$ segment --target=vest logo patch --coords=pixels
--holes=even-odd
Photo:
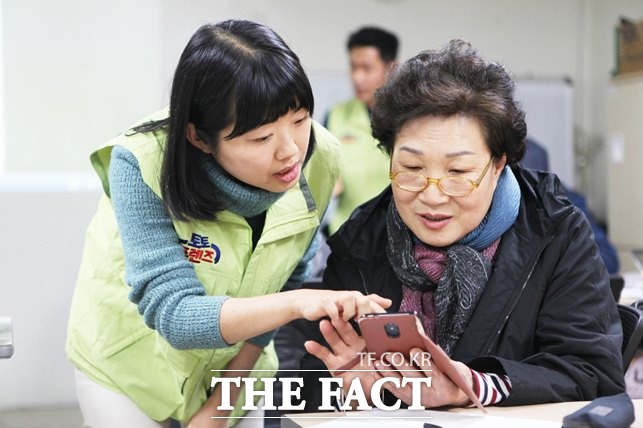
[[[180,239],[180,242],[183,247],[186,258],[193,263],[200,263],[202,262],[216,264],[219,262],[221,255],[221,250],[217,245],[209,242],[209,237],[193,233],[189,241]]]

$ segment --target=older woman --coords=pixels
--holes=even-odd
[[[586,218],[567,200],[555,175],[524,170],[518,164],[525,150],[526,126],[522,109],[514,97],[514,83],[504,67],[481,57],[468,43],[455,40],[438,51],[425,51],[403,64],[376,95],[372,119],[373,133],[391,158],[390,188],[355,211],[350,219],[329,241],[332,251],[324,277],[324,287],[374,293],[393,299],[390,311],[417,311],[427,334],[448,353],[484,404],[514,405],[591,399],[624,391],[620,349],[622,333],[607,274]],[[319,327],[324,337],[307,343],[305,348],[332,370],[350,361],[365,344],[349,323],[323,321]],[[431,387],[423,391],[423,406],[468,405],[467,397],[433,366]],[[372,372],[346,372],[343,377],[360,376],[365,383],[383,376],[396,376],[389,368],[376,366]],[[409,404],[411,396],[409,388],[389,388],[392,394]],[[314,409],[317,402],[314,391],[307,391],[308,409]],[[316,359],[310,355],[303,368],[313,368]]]

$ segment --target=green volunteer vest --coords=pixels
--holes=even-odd
[[[348,219],[355,208],[380,193],[390,182],[388,177],[389,163],[389,157],[377,147],[378,141],[372,137],[370,118],[365,104],[359,100],[354,99],[338,105],[331,110],[328,117],[327,127],[342,143],[340,151],[340,177],[343,187],[343,191],[338,200],[337,209],[329,224],[329,232],[334,233]]]
[[[219,377],[220,372],[240,348],[241,342],[225,349],[183,351],[174,349],[155,331],[146,326],[135,305],[127,298],[131,288],[124,281],[124,257],[118,229],[109,197],[108,169],[111,150],[114,145],[122,145],[129,149],[138,160],[144,181],[160,197],[159,181],[163,148],[166,136],[164,130],[151,133],[119,136],[91,155],[92,163],[101,179],[105,193],[101,198],[98,209],[89,226],[70,314],[66,351],[71,361],[93,380],[113,390],[127,394],[150,418],[161,421],[171,418],[186,422],[206,401],[212,377]],[[306,167],[298,184],[268,209],[262,234],[253,252],[252,247],[252,231],[244,218],[228,211],[220,212],[217,221],[174,222],[175,230],[184,247],[186,256],[193,262],[198,277],[209,295],[225,295],[233,297],[255,296],[278,292],[289,278],[311,241],[329,201],[338,172],[337,160],[338,144],[335,138],[321,126],[313,123],[318,147]],[[279,364],[272,343],[265,348],[254,369],[258,370],[247,377],[273,377]],[[232,416],[243,415],[240,402]],[[263,390],[263,382],[257,382],[255,390]],[[163,118],[162,114],[147,119]]]

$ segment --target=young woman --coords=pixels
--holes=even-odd
[[[69,321],[67,352],[75,367],[79,400],[87,427],[151,427],[168,426],[170,418],[188,422],[190,427],[227,425],[229,412],[217,410],[221,392],[210,388],[212,376],[270,377],[278,365],[269,332],[296,318],[318,319],[324,316],[347,319],[366,312],[381,311],[390,303],[387,299],[350,292],[299,290],[277,293],[288,282],[301,282],[306,276],[307,265],[316,250],[314,237],[331,194],[337,173],[337,141],[311,119],[314,104],[311,87],[297,57],[275,32],[255,22],[234,20],[199,27],[181,55],[174,77],[169,109],[150,116],[91,155],[92,163],[103,183],[104,194],[89,229]],[[243,413],[235,409],[233,423]],[[248,369],[267,370],[250,374]],[[261,423],[261,419],[243,421]]]
[[[391,186],[360,209],[328,242],[332,250],[322,285],[339,290],[356,290],[392,298],[391,311],[417,311],[426,332],[453,360],[484,404],[517,405],[582,400],[624,392],[624,382],[621,361],[621,326],[609,285],[609,278],[585,216],[568,201],[555,175],[525,170],[518,164],[525,150],[526,126],[522,109],[514,97],[514,83],[502,65],[485,59],[465,41],[453,41],[440,50],[421,53],[401,66],[375,96],[372,123],[375,136],[391,158]],[[322,338],[307,343],[307,349],[332,370],[349,363],[365,344],[349,323],[321,321]],[[421,394],[424,407],[467,406],[470,400],[435,367],[422,366],[426,373],[405,372],[404,376],[431,376],[433,385]],[[381,377],[401,375],[383,363],[359,373],[367,384]],[[411,403],[409,386],[390,390],[395,398]],[[311,411],[316,407],[315,390],[306,399]],[[311,358],[304,368],[315,368],[315,361]]]

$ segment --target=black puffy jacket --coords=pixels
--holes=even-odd
[[[591,400],[599,396],[612,395],[625,391],[621,355],[622,328],[609,285],[609,277],[594,241],[591,228],[584,215],[567,200],[557,178],[551,174],[529,172],[518,167],[513,170],[521,189],[521,203],[517,221],[502,237],[491,276],[465,331],[450,356],[481,372],[507,373],[512,383],[511,395],[501,405],[520,405],[562,401]],[[340,230],[327,241],[332,250],[324,276],[323,288],[375,293],[393,299],[392,312],[399,308],[402,287],[391,267],[386,254],[386,214],[392,194],[389,187],[380,195],[358,208]],[[319,368],[321,362],[309,354],[302,362],[302,369]],[[315,391],[305,391],[308,409],[314,409],[318,398]]]

